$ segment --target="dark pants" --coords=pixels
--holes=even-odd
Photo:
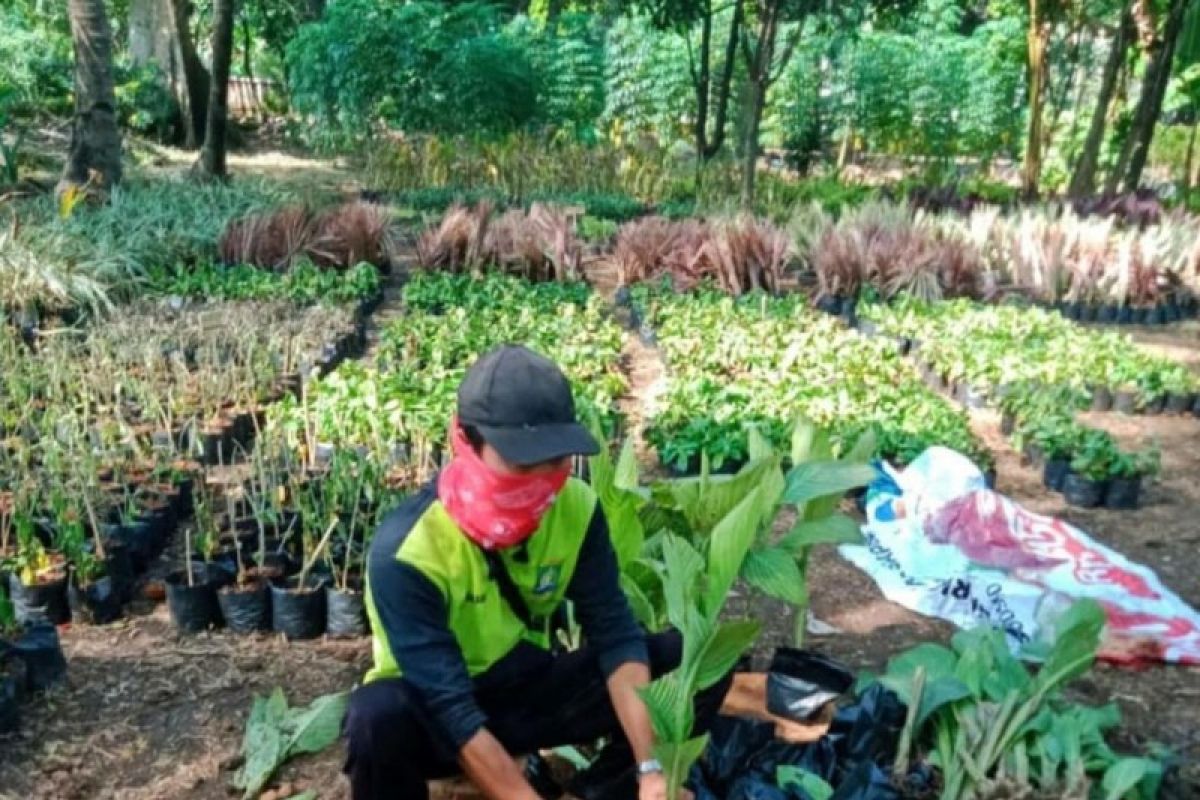
[[[546,748],[592,743],[604,736],[613,740],[602,756],[606,773],[615,760],[624,764],[619,769],[632,791],[613,796],[636,797],[633,757],[607,693],[606,682],[593,652],[586,648],[554,657],[532,646],[521,646],[476,680],[475,698],[488,718],[486,728],[516,757]],[[352,692],[344,732],[349,742],[345,771],[350,778],[353,800],[425,800],[428,796],[427,781],[457,775],[460,771],[454,747],[427,711],[417,692],[402,678],[373,681]],[[680,663],[682,640],[678,633],[669,632],[646,637],[652,675],[657,677],[675,668]],[[730,683],[725,680],[696,696],[696,730],[706,730],[719,709]]]

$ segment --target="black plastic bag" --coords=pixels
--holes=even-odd
[[[297,587],[296,579],[290,579],[271,586],[272,629],[292,640],[312,639],[320,636],[325,632],[326,618],[325,593],[323,583],[309,576],[304,587]]]
[[[892,784],[889,776],[877,764],[867,761],[858,763],[840,782],[829,800],[900,800],[900,794]]]
[[[331,586],[326,590],[327,616],[326,632],[329,636],[352,638],[366,635],[367,627],[363,593],[358,591],[340,591]]]
[[[62,679],[65,675],[67,665],[55,626],[43,622],[28,625],[20,636],[8,643],[0,641],[0,661],[6,658],[15,658],[24,662],[25,670],[25,692],[35,692],[45,690]]]
[[[0,660],[0,735],[16,732],[20,720],[19,699],[19,688],[17,679],[4,674],[4,665]]]
[[[68,589],[68,598],[73,619],[80,623],[96,625],[106,624],[120,618],[122,610],[121,598],[110,577],[104,576],[81,588],[72,583]]]
[[[779,648],[774,655],[767,678],[767,710],[772,714],[799,722],[807,721],[829,702],[838,698],[852,686],[854,676],[844,665],[819,653],[791,648]]]
[[[228,629],[236,633],[250,633],[269,630],[271,622],[270,611],[270,592],[266,582],[261,580],[248,586],[229,585],[218,590],[218,602],[221,614]]]
[[[16,618],[21,623],[47,622],[54,625],[64,624],[70,621],[70,612],[67,595],[67,581],[65,576],[52,581],[26,586],[15,573],[9,575],[9,595],[13,605]]]
[[[843,761],[853,764],[865,761],[889,764],[894,760],[896,748],[907,711],[896,695],[876,682],[866,690],[855,704],[839,709],[832,724],[828,735],[839,737],[838,751]]]
[[[176,628],[182,632],[197,633],[222,623],[217,595],[219,582],[214,578],[221,570],[194,565],[192,569],[192,580],[189,586],[186,568],[169,574],[165,577],[166,596],[171,619]]]

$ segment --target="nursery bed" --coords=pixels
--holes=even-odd
[[[182,638],[170,627],[165,606],[135,599],[129,619],[107,627],[74,626],[63,629],[62,638],[70,665],[66,684],[25,708],[20,733],[0,741],[0,798],[70,799],[226,798],[252,697],[282,685],[292,703],[305,703],[318,695],[347,689],[360,679],[370,659],[367,640],[286,642],[281,637],[217,632]],[[1071,510],[1041,487],[1039,474],[1022,463],[998,430],[998,416],[987,410],[970,412],[973,432],[994,457],[1000,474],[999,489],[1034,510],[1063,515],[1107,544],[1156,570],[1164,582],[1190,603],[1200,604],[1200,586],[1193,575],[1197,538],[1194,520],[1200,492],[1191,477],[1200,473],[1200,425],[1186,418],[1085,415],[1087,424],[1105,428],[1125,444],[1155,436],[1162,442],[1164,477],[1150,486],[1144,509],[1135,517],[1111,512]],[[842,561],[830,547],[817,550],[809,574],[814,614],[840,631],[811,638],[810,644],[847,661],[855,669],[878,669],[892,655],[921,641],[946,640],[951,632],[946,625],[913,614],[883,599],[869,578]],[[1126,717],[1120,735],[1131,749],[1143,750],[1151,742],[1161,742],[1175,752],[1184,765],[1164,789],[1163,798],[1192,798],[1200,794],[1200,739],[1192,710],[1200,699],[1200,670],[1155,666],[1139,673],[1100,666],[1077,688],[1090,702],[1117,701]],[[347,797],[338,777],[343,752],[337,747],[285,766],[271,788],[314,788],[322,799]],[[792,633],[791,619],[773,615],[758,651],[763,654]],[[641,383],[662,374],[644,364],[630,372],[630,398],[653,398],[654,388]],[[1185,348],[1185,338],[1155,331],[1157,346]],[[398,298],[391,291],[381,313],[392,313]],[[442,793],[439,800],[460,795]]]

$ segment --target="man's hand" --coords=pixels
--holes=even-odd
[[[522,769],[499,741],[485,729],[480,729],[460,751],[460,763],[465,773],[489,800],[540,800],[539,796],[525,780]]]
[[[668,783],[663,773],[652,773],[639,777],[639,787],[638,800],[668,800]],[[693,795],[688,789],[681,789],[678,796],[677,800],[693,800]]]

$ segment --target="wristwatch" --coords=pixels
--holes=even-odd
[[[663,773],[663,768],[660,762],[656,759],[644,760],[637,765],[637,775],[639,779],[650,774],[659,774]]]

